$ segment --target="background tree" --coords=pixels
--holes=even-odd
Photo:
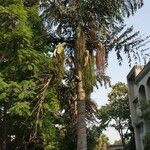
[[[98,138],[96,142],[97,142],[97,143],[94,148],[94,150],[107,150],[108,148],[108,140],[109,140],[107,136],[103,134],[101,134],[99,138]]]
[[[109,127],[114,127],[118,132],[120,136],[122,143],[125,149],[125,145],[130,142],[132,142],[133,145],[129,148],[134,149],[135,149],[134,137],[134,133],[133,128],[131,122],[129,105],[128,92],[127,86],[123,83],[119,82],[113,86],[111,91],[108,95],[108,99],[109,103],[104,106],[102,106],[99,110],[97,116],[99,120],[100,118],[100,125],[102,128]]]
[[[0,0],[0,72],[0,149],[6,150],[7,149],[59,149],[58,139],[59,131],[55,124],[59,124],[58,120],[60,116],[59,112],[60,108],[59,102],[57,96],[56,86],[62,78],[63,71],[59,68],[59,71],[55,65],[58,64],[58,59],[53,61],[47,53],[48,49],[47,44],[41,36],[44,34],[43,26],[41,17],[39,17],[39,1],[18,0],[14,0],[8,1]]]
[[[95,146],[99,144],[99,140],[98,140],[102,134],[103,129],[100,127],[96,125],[93,125],[87,128],[87,148],[88,150],[92,150],[95,148],[93,147],[97,147]]]

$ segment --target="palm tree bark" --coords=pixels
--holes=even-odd
[[[78,99],[77,110],[78,119],[77,130],[77,150],[86,150],[87,148],[87,140],[86,129],[85,114],[86,116],[85,111],[85,92],[83,88],[83,84],[82,81],[80,82],[78,82],[77,87],[77,95]],[[82,75],[80,71],[79,72],[79,77],[83,76]]]
[[[83,86],[82,75],[83,77],[82,73],[83,55],[83,53],[85,49],[85,37],[84,33],[81,28],[82,27],[79,27],[77,33],[78,33],[75,46],[75,59],[76,61],[75,65],[76,75],[78,78],[79,79],[77,83],[77,116],[77,122],[78,120],[77,127],[77,150],[87,150],[87,143],[86,126],[86,117],[85,98],[85,91]]]

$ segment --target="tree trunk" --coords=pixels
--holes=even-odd
[[[87,148],[87,140],[86,129],[85,114],[86,116],[85,111],[86,111],[85,104],[85,92],[83,88],[82,81],[78,83],[78,88],[77,86],[78,91],[77,92],[78,98],[77,111],[78,111],[77,113],[78,117],[77,132],[77,150],[86,150]]]
[[[123,150],[125,149],[125,140],[123,132],[122,126],[120,122],[120,119],[119,122],[119,132],[121,139],[123,147]]]
[[[85,91],[83,87],[82,75],[82,71],[83,57],[84,57],[83,54],[85,50],[85,37],[84,33],[83,33],[81,28],[79,27],[77,31],[77,36],[75,48],[75,66],[76,74],[74,74],[78,77],[79,81],[77,81],[77,114],[77,146],[77,150],[87,150],[87,143],[86,126],[86,115],[85,98]]]

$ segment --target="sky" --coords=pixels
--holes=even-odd
[[[135,32],[136,31],[140,31],[140,33],[144,36],[146,36],[150,35],[150,0],[144,0],[144,6],[140,9],[137,11],[135,15],[127,19],[126,18],[125,24],[126,22],[127,26],[132,26],[133,24]],[[133,66],[135,64],[132,64],[131,68],[127,62],[128,62],[125,56],[123,62],[121,66],[118,65],[117,59],[113,52],[109,56],[108,66],[107,71],[107,75],[111,77],[111,83],[112,85],[120,81],[126,83],[126,77],[129,72]],[[106,104],[107,102],[107,97],[108,91],[109,93],[111,89],[109,88],[101,87],[98,89],[94,89],[94,91],[92,95],[92,99],[96,101],[99,107]],[[110,128],[108,130],[104,132],[109,138],[111,144],[116,140],[120,139],[118,134],[114,129]],[[150,47],[150,43],[146,46]]]

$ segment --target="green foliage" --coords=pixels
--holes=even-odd
[[[26,0],[16,0],[6,1],[0,0],[1,5],[0,8],[0,23],[1,27],[0,32],[0,119],[0,131],[5,130],[6,133],[0,134],[1,141],[0,142],[0,149],[6,149],[2,147],[14,149],[46,149],[50,150],[55,149],[59,149],[59,130],[56,126],[58,120],[60,116],[59,112],[60,108],[60,105],[57,97],[56,86],[60,81],[63,77],[63,73],[56,66],[56,60],[52,60],[50,56],[45,53],[45,47],[49,47],[48,43],[44,43],[44,39],[40,37],[44,32],[42,28],[43,24],[41,19],[39,16],[39,12],[38,1],[31,4]],[[12,135],[13,139],[10,138]]]
[[[9,0],[11,1],[0,0],[0,4],[4,6],[8,6],[13,4],[17,5],[18,4],[22,4],[23,5],[24,0]]]
[[[11,114],[11,115],[26,116],[30,116],[31,114],[29,103],[25,102],[18,102],[13,104],[15,105],[13,106],[9,109],[9,111]]]
[[[84,88],[87,94],[90,94],[93,90],[93,88],[96,83],[96,77],[94,73],[94,58],[91,57],[93,56],[88,56],[90,57],[89,60],[88,64],[83,68],[83,74]]]
[[[4,80],[1,75],[0,73],[0,103],[4,101],[7,95],[6,96],[6,92],[5,92],[8,87],[8,85]]]
[[[106,104],[108,105],[102,107],[99,111],[98,116],[98,118],[103,120],[105,125],[106,122],[106,126],[112,118],[113,119],[117,122],[122,122],[124,125],[125,121],[124,123],[125,119],[126,121],[128,120],[130,115],[129,104],[127,92],[127,86],[123,83],[120,82],[112,86],[112,90],[111,91],[108,95],[108,98],[109,104]],[[116,129],[117,127],[119,125],[116,125]],[[115,126],[114,124],[111,126]]]
[[[113,86],[112,85],[112,89],[111,91],[108,95],[108,101],[111,103],[109,103],[111,107],[112,113],[112,118],[119,117],[121,119],[128,119],[128,118],[130,115],[129,102],[128,97],[128,93],[127,86],[123,83],[120,82],[118,83]],[[114,117],[113,116],[114,114]]]
[[[103,150],[107,149],[108,144],[108,140],[109,140],[107,136],[103,134],[101,134],[99,138],[96,140],[97,144],[95,145],[94,150]]]
[[[20,69],[17,71],[19,72],[26,73],[30,73],[31,75],[35,75],[35,76],[41,71],[45,69],[46,66],[48,70],[49,64],[50,66],[50,61],[48,59],[50,58],[48,58],[42,54],[32,49],[21,49],[23,50],[19,50],[18,55],[16,59],[17,62],[14,63],[19,65],[16,68]]]
[[[100,126],[105,129],[106,128],[109,126],[113,127],[117,130],[120,135],[120,137],[124,146],[125,146],[126,141],[131,140],[134,138],[134,132],[131,123],[130,112],[129,107],[129,103],[127,90],[127,86],[123,83],[119,82],[113,86],[111,91],[108,95],[108,99],[109,103],[104,106],[101,107],[101,109],[99,109],[97,116],[100,121]],[[134,146],[133,144],[132,147]]]
[[[10,53],[13,48],[14,52],[21,48],[28,47],[30,47],[31,43],[32,36],[32,32],[30,27],[27,22],[28,18],[27,12],[24,8],[22,4],[11,4],[11,5],[3,7],[2,5],[0,8],[0,15],[1,17],[0,22],[1,26],[0,35],[1,35],[0,39],[1,43],[0,45],[0,49],[6,53]]]
[[[93,125],[92,127],[87,129],[88,130],[87,135],[87,142],[88,144],[87,149],[89,150],[93,150],[93,148],[97,146],[98,144],[99,146],[99,139],[101,136],[102,134],[103,136],[102,132],[102,128],[98,126]]]
[[[13,82],[7,83],[3,81],[1,85],[2,85],[0,91],[2,96],[3,95],[4,97],[0,99],[4,101],[2,102],[6,101],[4,102],[9,102],[10,98],[11,98],[10,104],[11,103],[18,101],[25,101],[31,99],[33,99],[35,96],[35,84],[34,82],[29,80],[30,81],[22,81],[21,83]]]

